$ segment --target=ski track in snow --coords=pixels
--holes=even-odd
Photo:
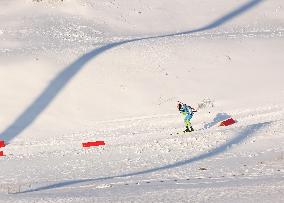
[[[98,189],[103,188],[110,188],[119,185],[130,185],[134,183],[126,181],[119,183],[113,182],[112,180],[120,181],[118,179],[140,175],[143,179],[134,184],[146,184],[152,183],[159,184],[171,181],[182,183],[185,179],[163,180],[152,179],[145,180],[144,176],[150,173],[175,167],[180,167],[185,164],[190,164],[205,159],[209,159],[224,153],[228,155],[227,151],[242,143],[251,143],[256,141],[265,139],[265,136],[254,137],[253,134],[257,132],[259,127],[262,132],[271,131],[271,126],[278,126],[280,123],[280,129],[273,127],[274,131],[281,130],[283,124],[283,120],[279,120],[279,115],[283,115],[283,110],[278,107],[273,108],[269,107],[260,109],[254,112],[249,110],[240,113],[245,119],[244,125],[239,124],[225,129],[213,128],[194,132],[187,135],[176,135],[170,136],[169,134],[173,129],[166,129],[161,132],[149,128],[149,132],[142,132],[132,135],[127,135],[128,139],[121,143],[114,142],[115,137],[108,137],[109,140],[116,144],[110,144],[105,148],[84,150],[80,147],[78,142],[76,147],[69,142],[65,140],[57,150],[51,146],[45,146],[29,143],[21,147],[16,144],[12,147],[17,147],[17,153],[28,149],[33,153],[31,158],[35,156],[38,157],[47,157],[51,155],[55,157],[76,155],[78,157],[95,153],[102,156],[111,152],[121,150],[124,152],[128,151],[129,158],[123,160],[127,165],[131,165],[131,170],[137,167],[137,172],[101,178],[54,182],[36,183],[29,183],[7,184],[4,188],[6,192],[12,188],[17,188],[15,192],[28,192],[43,191],[51,189],[67,190],[77,188],[94,187]],[[158,164],[149,160],[143,160],[143,154],[156,153],[160,156],[159,161],[164,156],[170,156],[172,149],[176,152],[173,160],[183,156],[194,155],[191,159],[180,161],[156,168],[139,171],[142,162],[149,162],[143,167],[153,166]],[[147,126],[147,123],[153,123],[152,119],[158,119],[152,116],[150,120],[146,118],[134,118],[122,120],[121,122],[135,121],[137,125]],[[246,172],[228,175],[234,180],[245,177]],[[212,179],[229,177],[223,174],[218,177],[210,175],[206,177],[196,177],[196,179]],[[270,114],[271,122],[257,124],[266,114]],[[8,159],[26,159],[28,155],[21,154],[17,156],[9,155]],[[277,156],[281,159],[281,147],[272,153],[272,156]],[[113,165],[121,162],[121,157],[111,161]],[[263,157],[262,152],[251,154],[256,157]],[[118,133],[116,136],[119,140],[123,139],[123,134]],[[279,175],[283,174],[283,167],[279,166]],[[42,151],[37,154],[35,153],[37,146]],[[251,155],[246,153],[239,156],[246,157]],[[143,138],[139,139],[139,134],[144,135]],[[67,144],[73,146],[68,150]],[[233,133],[238,133],[238,135],[232,137]],[[65,148],[64,152],[60,151],[60,148]],[[76,136],[80,137],[84,134],[79,134]],[[167,115],[172,119],[173,115]],[[251,117],[252,114],[257,117]],[[250,123],[252,122],[256,123],[256,125]],[[192,179],[192,176],[186,179]],[[128,130],[122,128],[127,132]],[[116,129],[113,131],[120,131]]]

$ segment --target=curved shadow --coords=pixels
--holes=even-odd
[[[209,151],[196,156],[186,160],[178,161],[174,163],[154,168],[144,170],[136,172],[130,173],[114,176],[105,177],[89,179],[71,180],[66,181],[45,186],[32,189],[17,193],[15,194],[20,194],[46,190],[59,188],[77,184],[82,183],[89,183],[99,181],[108,180],[116,178],[130,177],[132,176],[143,175],[163,170],[171,169],[174,168],[187,165],[198,161],[215,156],[228,150],[233,146],[242,142],[259,130],[269,125],[272,122],[266,122],[264,123],[260,123],[247,126],[247,127],[237,134],[234,138],[227,142]]]
[[[228,119],[232,117],[228,114],[226,113],[220,113],[216,114],[216,115],[212,122],[208,123],[205,124],[204,127],[206,129],[213,127],[213,126],[222,121]]]
[[[250,0],[248,2],[209,24],[200,28],[194,30],[177,33],[158,36],[141,38],[129,40],[126,40],[105,45],[94,50],[82,56],[74,62],[68,66],[53,79],[50,83],[37,98],[25,111],[21,113],[19,117],[11,124],[0,134],[0,138],[8,142],[13,139],[26,129],[28,126],[32,124],[35,120],[47,107],[59,93],[68,83],[83,67],[87,62],[108,50],[126,43],[134,42],[143,40],[161,38],[181,35],[190,34],[207,30],[215,28],[234,18],[257,5],[264,0]]]

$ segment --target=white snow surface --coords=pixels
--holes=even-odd
[[[161,1],[149,0],[43,0],[38,2],[30,0],[0,0],[0,140],[4,140],[8,146],[0,149],[6,156],[0,157],[0,202],[53,202],[58,203],[75,202],[284,202],[284,5],[284,0],[165,0]],[[184,128],[183,119],[175,107],[178,99],[198,109],[191,122],[196,131],[187,134],[181,133]],[[83,148],[81,143],[98,140],[105,141],[106,145],[97,147]],[[219,126],[220,121],[230,117],[238,121],[230,126]]]

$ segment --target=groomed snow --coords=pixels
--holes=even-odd
[[[0,139],[9,144],[3,149],[5,156],[0,158],[0,202],[186,202],[284,202],[284,196],[284,57],[284,2],[280,0],[269,1],[259,0],[179,0],[175,1],[107,0],[45,0],[38,2],[30,0],[0,0]],[[180,133],[184,128],[183,120],[175,107],[178,99],[199,109],[191,121],[196,131],[189,134]],[[82,148],[82,142],[104,140],[107,145],[87,149]],[[225,127],[218,126],[219,122],[230,117],[236,119],[238,123]]]

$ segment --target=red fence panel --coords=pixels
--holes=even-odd
[[[231,125],[237,122],[235,121],[237,120],[232,119],[234,118],[231,118],[227,119],[221,122],[220,125],[221,126],[226,126]]]
[[[105,145],[105,142],[103,141],[97,141],[93,142],[90,142],[82,143],[82,146],[85,147],[89,147],[96,146]]]

